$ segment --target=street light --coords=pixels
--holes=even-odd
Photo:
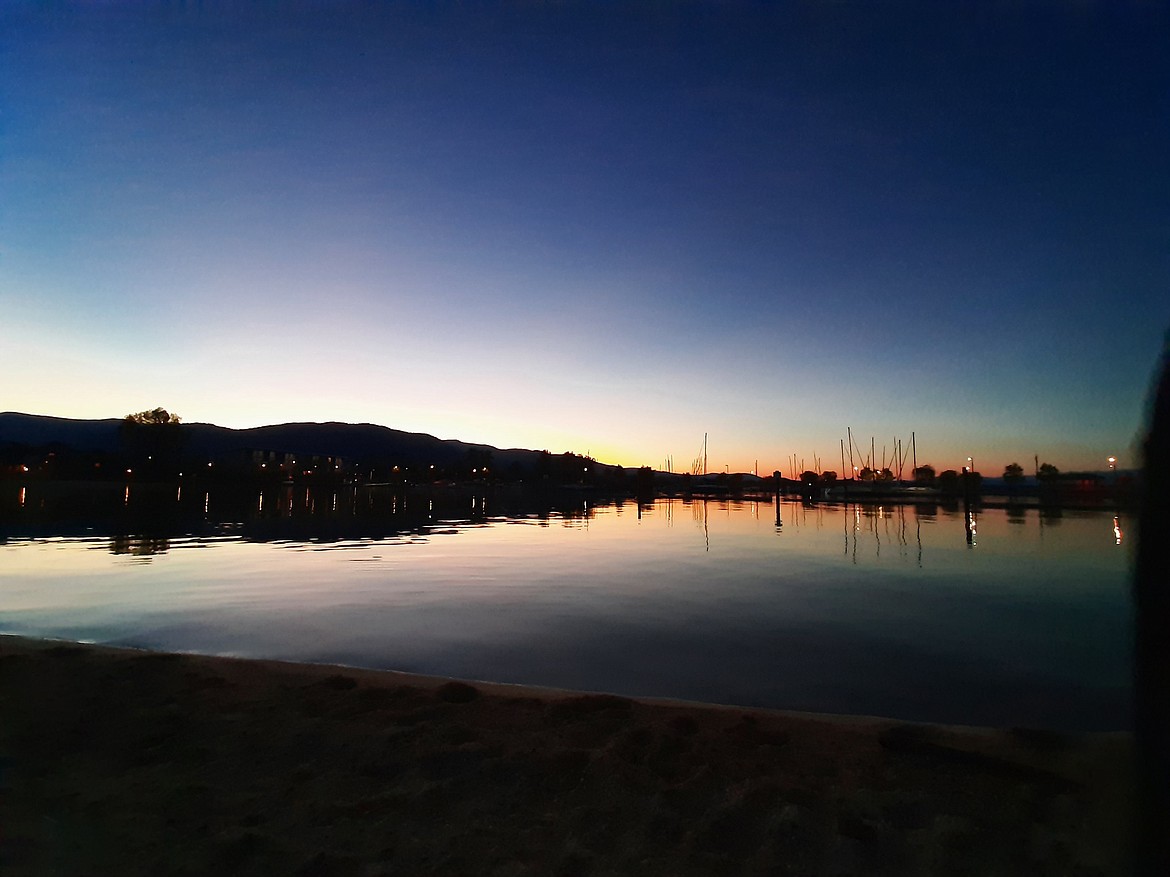
[[[1111,472],[1115,471],[1116,465],[1116,457],[1111,456],[1107,458],[1108,460],[1109,468]]]

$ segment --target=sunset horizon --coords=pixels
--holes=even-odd
[[[6,4],[0,15],[0,72],[8,85],[0,176],[0,297],[5,409],[82,419],[112,417],[162,403],[186,419],[237,428],[296,421],[371,423],[463,441],[584,454],[625,466],[689,468],[707,436],[712,471],[787,471],[792,458],[838,470],[847,428],[879,458],[896,437],[937,468],[960,468],[971,457],[986,476],[1039,459],[1069,471],[1136,466],[1147,391],[1170,321],[1170,242],[1163,212],[1170,195],[1166,8],[1032,3],[984,13],[915,3],[879,9],[855,5],[632,4],[616,15],[588,4],[462,7],[340,3],[154,9],[123,4]]]
[[[871,453],[875,473],[889,467],[895,477],[912,481],[914,465],[933,468],[937,472],[948,470],[960,471],[969,466],[986,479],[999,479],[1008,465],[1020,465],[1026,477],[1032,477],[1042,464],[1054,465],[1061,472],[1081,471],[1098,473],[1131,472],[1140,469],[1140,454],[1135,451],[1132,458],[1112,454],[1083,466],[1070,465],[1066,459],[1045,453],[1018,454],[1001,464],[973,454],[952,458],[928,452],[928,444],[919,455],[917,433],[904,436],[892,436],[883,443],[875,436],[865,437],[853,435],[853,458],[843,437],[834,456],[819,453],[804,455],[799,451],[791,452],[783,459],[765,455],[752,459],[747,468],[737,468],[728,463],[715,464],[720,456],[709,442],[710,433],[703,436],[709,450],[707,474],[731,473],[754,474],[766,479],[778,471],[785,478],[798,478],[803,471],[830,472],[840,479],[857,478],[859,471],[869,465]],[[674,474],[695,473],[704,449],[702,442],[697,453],[687,457],[669,455],[656,462],[629,462],[609,458],[589,448],[558,448],[528,444],[500,444],[475,437],[439,434],[425,429],[405,429],[394,424],[330,419],[320,420],[302,418],[237,426],[183,417],[176,411],[171,411],[181,425],[202,425],[241,431],[295,425],[372,427],[472,445],[484,445],[501,450],[519,450],[583,456],[605,465],[634,469],[643,467]],[[103,417],[87,418],[31,412],[6,411],[0,413],[80,422],[121,421],[135,413]],[[899,457],[903,460],[900,469],[896,464]],[[774,459],[775,465],[764,465]],[[6,437],[0,432],[0,442]]]

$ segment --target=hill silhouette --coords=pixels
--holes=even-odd
[[[208,423],[182,423],[184,435],[183,455],[190,459],[218,460],[258,450],[343,458],[347,463],[389,461],[410,466],[450,467],[467,460],[469,455],[488,456],[497,470],[517,467],[535,472],[546,452],[516,448],[502,449],[489,445],[435,437],[429,434],[409,432],[369,423],[305,422],[278,424],[237,430]],[[4,411],[0,416],[0,448],[68,449],[80,453],[115,455],[122,449],[121,418],[85,420]]]

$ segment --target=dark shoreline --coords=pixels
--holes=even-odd
[[[1053,733],[918,725],[864,717],[827,717],[476,683],[347,668],[147,652],[2,636],[0,646],[0,744],[3,772],[1,868],[6,875],[67,873],[544,874],[889,873],[1119,874],[1127,872],[1130,735]]]

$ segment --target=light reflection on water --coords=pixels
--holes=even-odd
[[[230,498],[199,490],[189,507],[171,490],[169,510],[118,488],[114,512],[96,498],[12,490],[0,520],[0,631],[162,648],[364,665],[482,679],[811,710],[865,713],[950,722],[1118,729],[1128,723],[1130,622],[1126,578],[1129,522],[1120,514],[1016,507],[964,510],[942,505],[876,505],[716,500],[598,503],[577,495],[531,508],[515,497],[486,494],[416,495],[347,490],[320,493],[290,486]]]

